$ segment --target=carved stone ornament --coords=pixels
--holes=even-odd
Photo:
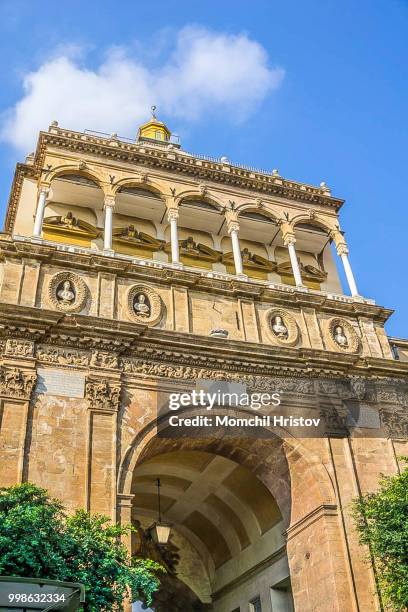
[[[284,310],[280,309],[272,309],[266,312],[266,317],[267,329],[269,337],[275,342],[282,345],[293,346],[298,342],[299,336],[299,329],[295,319],[291,314]]]
[[[48,287],[48,301],[57,309],[64,312],[78,312],[82,310],[86,303],[88,295],[87,286],[81,278],[75,274],[67,271],[63,271],[56,274],[50,279]]]
[[[142,285],[134,285],[128,290],[127,299],[127,305],[128,313],[131,319],[139,323],[144,323],[150,325],[154,325],[160,320],[162,313],[162,301],[160,297],[152,288]]]
[[[0,396],[10,397],[14,399],[29,399],[36,380],[36,374],[33,372],[29,372],[23,371],[17,368],[2,368],[0,371]]]
[[[98,367],[106,369],[114,369],[118,367],[118,358],[116,354],[102,352],[95,350],[91,353],[90,366],[93,367]]]
[[[331,404],[328,404],[321,407],[320,412],[320,416],[323,420],[325,424],[326,432],[337,432],[343,434],[347,432],[347,414],[345,409],[337,407]]]
[[[86,352],[68,348],[64,348],[42,345],[44,346],[38,346],[36,352],[36,357],[40,362],[64,365],[87,366],[89,363],[89,357]]]
[[[117,411],[119,407],[120,393],[121,391],[120,384],[114,384],[101,380],[99,381],[91,381],[86,384],[86,396],[89,402],[89,407],[92,409],[113,412]]]
[[[28,341],[24,340],[11,338],[12,339],[7,339],[5,351],[5,355],[16,357],[32,357],[34,349],[34,344],[32,341]]]
[[[329,323],[329,337],[330,343],[335,350],[339,350],[348,353],[354,353],[358,352],[360,344],[359,343],[359,339],[353,327],[349,321],[339,318],[332,318]]]
[[[396,408],[389,407],[385,408],[380,408],[380,414],[381,422],[386,431],[388,438],[408,440],[408,417],[406,411]]]

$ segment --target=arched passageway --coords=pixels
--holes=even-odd
[[[133,555],[143,554],[165,562],[168,572],[160,590],[151,609],[159,611],[182,610],[212,610],[216,612],[229,612],[238,608],[247,609],[250,602],[260,598],[263,610],[272,611],[273,591],[279,589],[281,610],[291,610],[291,591],[285,541],[285,519],[271,489],[255,472],[260,472],[260,466],[250,457],[255,440],[213,441],[200,439],[172,440],[155,437],[147,444],[133,472],[131,491],[133,496],[132,521],[139,530],[132,543]],[[286,461],[276,441],[268,440],[269,446],[276,445],[276,467],[274,476],[276,491],[280,490],[280,502],[285,515],[289,507],[290,498],[289,472]],[[167,547],[159,547],[150,539],[148,529],[158,517],[157,477],[161,484],[161,507],[163,520],[171,525],[171,538]]]

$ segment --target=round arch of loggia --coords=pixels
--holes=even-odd
[[[63,178],[64,175],[77,175],[86,178],[94,183],[96,187],[104,191],[105,177],[98,173],[93,170],[86,168],[84,169],[80,168],[76,165],[68,164],[70,165],[64,165],[58,166],[54,168],[45,174],[44,180],[41,182],[47,184],[51,186],[51,182],[59,178]]]
[[[208,192],[203,193],[199,190],[193,190],[189,189],[179,193],[174,199],[174,206],[178,208],[183,205],[184,202],[188,203],[195,200],[200,200],[207,203],[213,207],[218,212],[224,212],[226,208],[226,204],[212,195]]]
[[[234,211],[236,214],[238,221],[240,216],[244,213],[249,212],[253,212],[263,216],[273,221],[278,225],[280,223],[279,212],[267,203],[260,204],[248,202],[249,203],[240,204]]]
[[[126,177],[116,182],[112,187],[112,195],[116,196],[123,188],[132,188],[132,187],[144,190],[145,191],[149,191],[153,194],[157,195],[165,203],[169,196],[165,194],[162,185],[156,182],[149,179],[145,179],[134,177]]]
[[[302,223],[322,229],[329,235],[334,231],[339,231],[337,219],[333,220],[333,223],[331,223],[325,218],[318,214],[311,217],[310,215],[298,215],[292,219],[291,219],[290,223],[295,230],[298,225]]]

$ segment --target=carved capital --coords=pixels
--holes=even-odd
[[[240,226],[238,221],[236,220],[228,220],[227,223],[227,228],[228,234],[230,234],[234,231],[239,232]]]
[[[348,430],[347,425],[347,409],[343,408],[336,408],[333,404],[328,404],[321,407],[320,416],[323,420],[325,424],[325,428],[327,433],[336,433],[342,435],[347,435]]]
[[[40,195],[41,194],[44,193],[47,197],[49,194],[50,190],[50,186],[46,184],[41,184],[38,191]]]
[[[0,396],[9,397],[15,399],[22,399],[29,400],[37,377],[35,372],[30,372],[24,371],[18,368],[2,368],[0,371]]]
[[[177,208],[169,208],[167,212],[167,219],[169,223],[174,220],[178,220],[179,214],[179,212]]]
[[[334,241],[338,255],[340,256],[343,254],[347,254],[348,250],[346,242],[343,235],[339,229],[334,229],[329,232],[330,239]]]
[[[283,240],[284,246],[294,245],[296,242],[296,238],[294,234],[288,232],[283,235]]]
[[[104,207],[107,208],[107,207],[114,208],[115,204],[115,196],[111,195],[105,195],[104,202]]]
[[[342,243],[342,244],[337,245],[336,249],[337,253],[339,256],[346,255],[349,253],[348,247],[347,247],[346,243]]]
[[[388,437],[408,440],[408,417],[405,410],[401,410],[400,408],[388,407],[387,408],[381,407],[380,410],[380,416],[381,422],[387,433]]]
[[[117,411],[119,407],[121,388],[120,383],[114,383],[104,380],[94,380],[92,381],[88,381],[86,385],[86,397],[89,403],[89,408],[95,410],[107,411],[112,413]]]

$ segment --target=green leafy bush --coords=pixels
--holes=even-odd
[[[90,612],[120,610],[123,599],[131,591],[133,600],[141,600],[150,605],[153,593],[159,588],[158,573],[164,570],[159,564],[147,559],[131,559],[121,538],[132,530],[131,526],[123,527],[111,523],[108,518],[98,515],[93,516],[81,509],[71,516],[67,516],[61,503],[49,497],[47,491],[29,483],[25,483],[7,488],[0,488],[0,575],[43,578],[82,583],[86,586],[86,604],[83,611]]]
[[[375,562],[377,570],[379,585],[385,601],[391,610],[404,611],[408,609],[408,467],[400,475],[385,477],[381,480],[379,491],[375,493],[367,494],[359,499],[355,500],[353,511],[361,542],[368,545]]]

